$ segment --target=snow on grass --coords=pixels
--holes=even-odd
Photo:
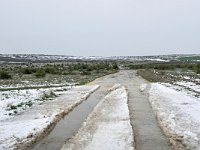
[[[23,112],[28,108],[34,105],[42,104],[44,101],[49,100],[57,95],[59,95],[61,94],[70,88],[72,87],[70,86],[66,86],[68,87],[47,88],[43,89],[42,88],[38,89],[34,89],[16,90],[4,91],[0,91],[0,121],[2,121],[6,119],[8,119],[14,115],[15,115],[19,114]]]
[[[58,83],[52,83],[48,81],[42,81],[38,82],[34,81],[21,81],[21,83],[15,84],[13,83],[5,85],[7,84],[4,84],[0,85],[0,89],[6,89],[10,90],[9,89],[17,88],[21,89],[19,88],[27,88],[25,87],[32,88],[30,87],[35,88],[39,87],[37,88],[39,88],[47,86],[47,87],[49,86],[53,87],[70,86],[74,86],[78,84],[73,82],[72,83],[68,82]],[[54,82],[56,81],[54,78]]]
[[[14,148],[23,149],[28,149],[27,145],[30,145],[40,137],[42,136],[52,128],[56,123],[58,121],[62,118],[62,116],[66,114],[71,110],[77,105],[81,103],[84,100],[93,92],[100,86],[97,85],[93,85],[95,86],[78,86],[71,89],[65,92],[65,94],[61,96],[56,98],[53,100],[44,102],[42,105],[36,105],[28,109],[23,113],[21,114],[5,120],[0,121],[0,149],[16,149]]]
[[[199,84],[192,82],[183,81],[181,82],[176,82],[176,84],[182,86],[186,88],[188,88],[196,92],[200,92],[200,84]]]
[[[66,143],[61,150],[73,150],[71,149],[78,150],[105,150],[134,150],[133,143],[133,133],[132,128],[130,123],[129,112],[127,102],[128,98],[127,96],[127,92],[125,88],[117,85],[109,90],[110,93],[95,107],[93,111],[88,117],[86,121],[79,130],[77,134],[68,141]]]
[[[190,80],[190,77],[186,76],[183,76],[184,79],[189,80]]]
[[[151,104],[153,108],[156,112],[158,117],[159,122],[161,126],[166,133],[166,134],[170,136],[174,135],[178,136],[178,140],[180,142],[188,149],[200,149],[200,116],[199,118],[200,112],[200,98],[194,97],[190,95],[189,95],[183,91],[178,91],[174,89],[173,85],[168,85],[168,87],[165,86],[158,83],[153,83],[150,91],[150,95],[149,99]],[[176,144],[177,143],[173,143],[177,141],[176,137],[175,139],[170,139],[172,144]]]
[[[151,58],[145,60],[155,61],[162,62],[170,62],[170,60],[166,60],[158,58],[159,59],[152,58],[154,59],[149,59]]]

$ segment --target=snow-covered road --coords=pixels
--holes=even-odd
[[[194,85],[182,83],[177,83],[182,86],[161,83],[149,83],[137,75],[135,71],[126,71],[124,70],[117,73],[100,78],[86,86],[80,86],[70,89],[62,96],[50,101],[46,101],[40,105],[36,105],[26,110],[21,114],[13,117],[0,119],[0,150],[17,148],[21,150],[33,142],[39,137],[44,135],[44,131],[48,131],[50,126],[55,125],[64,114],[66,114],[76,106],[83,101],[87,103],[91,110],[82,119],[75,131],[67,137],[59,147],[63,146],[62,150],[69,149],[85,149],[90,150],[97,149],[115,149],[119,150],[126,149],[140,149],[167,150],[172,148],[168,145],[168,141],[173,145],[175,149],[189,149],[200,150],[200,99],[193,94],[199,92],[199,85]],[[181,89],[183,85],[191,88],[187,91]],[[161,127],[169,139],[169,141],[162,133]],[[88,99],[86,98],[95,91]],[[76,114],[80,115],[78,109]],[[87,118],[86,116],[92,111],[92,112]],[[89,104],[95,101],[94,105]],[[76,118],[71,119],[76,122]],[[95,90],[100,86],[100,87],[96,92]],[[83,110],[88,107],[82,107]],[[194,92],[190,94],[187,92]],[[156,119],[157,115],[158,123]]]
[[[140,77],[136,76],[136,71],[120,71],[118,73],[100,78],[91,84],[98,84],[109,92],[107,96],[101,100],[101,101],[87,119],[75,136],[68,140],[62,149],[124,149],[153,150],[170,150],[165,137],[158,126],[155,115],[150,106],[148,100],[149,83]],[[124,101],[123,94],[125,92],[118,92],[123,90],[123,86],[127,88],[126,93],[127,91],[128,99]],[[127,116],[127,110],[129,110],[129,115],[128,113],[129,121],[131,126],[128,125],[127,118],[122,121],[118,121],[119,118]],[[108,85],[115,86],[111,89],[117,88],[117,90],[108,90]],[[117,87],[117,83],[122,85],[122,89]],[[130,144],[130,140],[132,137],[132,141]],[[131,137],[127,134],[132,135]]]
[[[130,121],[128,106],[128,99],[127,92],[125,88],[119,85],[113,87],[105,98],[97,105],[92,113],[88,117],[86,121],[75,136],[71,139],[63,146],[62,150],[99,150],[134,150],[133,144],[134,140],[133,139],[133,133]]]

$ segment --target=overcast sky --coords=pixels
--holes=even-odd
[[[146,55],[163,54],[186,53],[200,53],[200,0],[0,0],[0,53],[31,53],[54,54],[77,55],[98,55],[102,56],[119,55]]]

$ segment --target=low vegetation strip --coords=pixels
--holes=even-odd
[[[74,75],[78,74],[85,75],[90,75],[93,73],[98,73],[99,71],[103,72],[118,70],[118,65],[114,62],[109,62],[105,61],[103,62],[92,62],[66,63],[62,62],[58,63],[43,63],[39,64],[35,63],[28,64],[30,63],[24,64],[7,64],[3,66],[0,66],[0,79],[11,79],[12,77],[16,78],[16,76],[20,76],[21,78],[28,75],[32,77],[39,78],[44,78],[47,74],[58,75]]]
[[[132,128],[130,122],[129,112],[127,102],[128,101],[127,92],[125,88],[119,85],[117,85],[110,89],[108,95],[95,107],[93,111],[88,117],[86,121],[79,130],[77,134],[68,141],[66,143],[63,147],[62,150],[99,150],[107,150],[111,149],[122,150],[134,150],[133,143],[134,139],[133,138],[133,133]]]
[[[152,63],[152,64],[150,63],[148,64],[132,64],[128,65],[128,68],[131,69],[149,69],[164,70],[171,70],[180,69],[191,70],[199,74],[200,72],[200,63],[194,63],[196,64],[191,63],[189,64],[177,63],[179,64],[175,63]]]
[[[200,61],[200,56],[187,56],[183,57],[185,56],[180,57],[180,56],[176,59],[183,61]]]
[[[186,149],[199,150],[200,148],[200,121],[199,117],[200,111],[200,98],[199,98],[192,96],[184,91],[180,91],[178,88],[177,91],[175,86],[170,84],[165,84],[153,83],[151,87],[149,100],[153,108],[157,115],[157,117],[161,127],[169,139],[169,141],[173,146],[174,149],[179,149],[177,150]]]
[[[0,149],[10,150],[14,149],[18,149],[22,150],[25,149],[29,149],[30,146],[51,131],[56,124],[61,118],[72,110],[72,109],[83,101],[93,92],[99,87],[98,85],[94,85],[92,86],[78,86],[73,88],[68,91],[66,91],[66,93],[60,97],[58,97],[51,101],[47,101],[45,102],[41,105],[37,105],[29,109],[23,113],[19,115],[9,119],[7,119],[1,122],[0,127]]]
[[[12,64],[8,64],[0,65],[0,91],[16,90],[29,89],[51,87],[59,86],[60,87],[64,85],[83,85],[92,81],[100,77],[117,72],[119,68],[116,62],[100,61],[94,61],[92,62],[68,62],[46,63],[34,63]]]

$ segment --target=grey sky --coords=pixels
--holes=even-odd
[[[104,56],[117,55],[146,55],[161,54],[184,53],[200,53],[200,0],[0,0],[0,53],[36,53],[55,54],[78,55],[100,55]]]

